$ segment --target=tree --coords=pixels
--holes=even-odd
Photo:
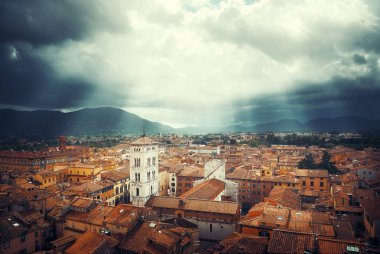
[[[318,166],[322,169],[329,170],[327,171],[331,174],[335,174],[337,173],[337,169],[335,165],[330,161],[331,157],[327,150],[323,151],[323,154],[321,162]]]
[[[307,153],[305,156],[305,158],[298,162],[298,168],[303,169],[314,169],[318,166],[315,163],[314,159],[311,153]]]

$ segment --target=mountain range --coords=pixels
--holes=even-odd
[[[233,125],[219,128],[191,127],[176,129],[160,123],[150,121],[118,108],[103,107],[101,108],[87,108],[76,111],[64,113],[59,111],[40,110],[34,111],[21,111],[10,109],[0,109],[0,136],[6,136],[13,135],[17,136],[30,135],[55,136],[60,135],[87,135],[128,134],[141,134],[144,130],[147,134],[162,133],[198,133],[221,132],[274,132],[297,131],[312,131],[316,132],[337,131],[350,131],[355,132],[371,130],[380,130],[380,120],[374,120],[358,117],[317,118],[303,123],[297,120],[291,119],[284,119],[274,122],[262,123],[248,127],[239,125]]]
[[[41,110],[33,111],[20,111],[9,109],[0,109],[0,119],[2,119],[0,127],[0,135],[41,135],[46,136],[69,135],[91,135],[114,134],[141,134],[144,130],[147,134],[158,133],[172,133],[176,130],[169,126],[146,120],[136,115],[117,108],[102,107],[104,108],[87,108],[76,111],[65,113],[58,111]]]

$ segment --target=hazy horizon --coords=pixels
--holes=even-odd
[[[339,1],[220,1],[216,0],[170,1],[124,1],[120,0],[102,1],[28,1],[17,1],[0,1],[0,106],[23,110],[44,109],[59,110],[65,112],[88,107],[112,107],[121,108],[146,119],[175,127],[196,126],[217,126],[239,124],[245,125],[276,121],[282,119],[296,119],[302,122],[322,117],[356,116],[379,120],[380,94],[379,56],[380,52],[380,2],[361,0]]]

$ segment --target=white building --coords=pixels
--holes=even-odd
[[[204,165],[205,172],[205,176],[204,179],[196,181],[192,184],[195,186],[207,180],[212,179],[217,179],[225,183],[225,192],[222,194],[231,197],[231,200],[238,202],[238,184],[229,180],[225,179],[225,161],[217,159],[213,159],[209,161]]]
[[[144,135],[143,136],[132,142],[130,146],[130,197],[133,205],[144,206],[147,200],[153,195],[158,195],[159,191],[159,184],[158,161],[158,143]]]

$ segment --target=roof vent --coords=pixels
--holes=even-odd
[[[155,228],[156,226],[156,224],[154,223],[150,223],[149,226],[151,228]]]

